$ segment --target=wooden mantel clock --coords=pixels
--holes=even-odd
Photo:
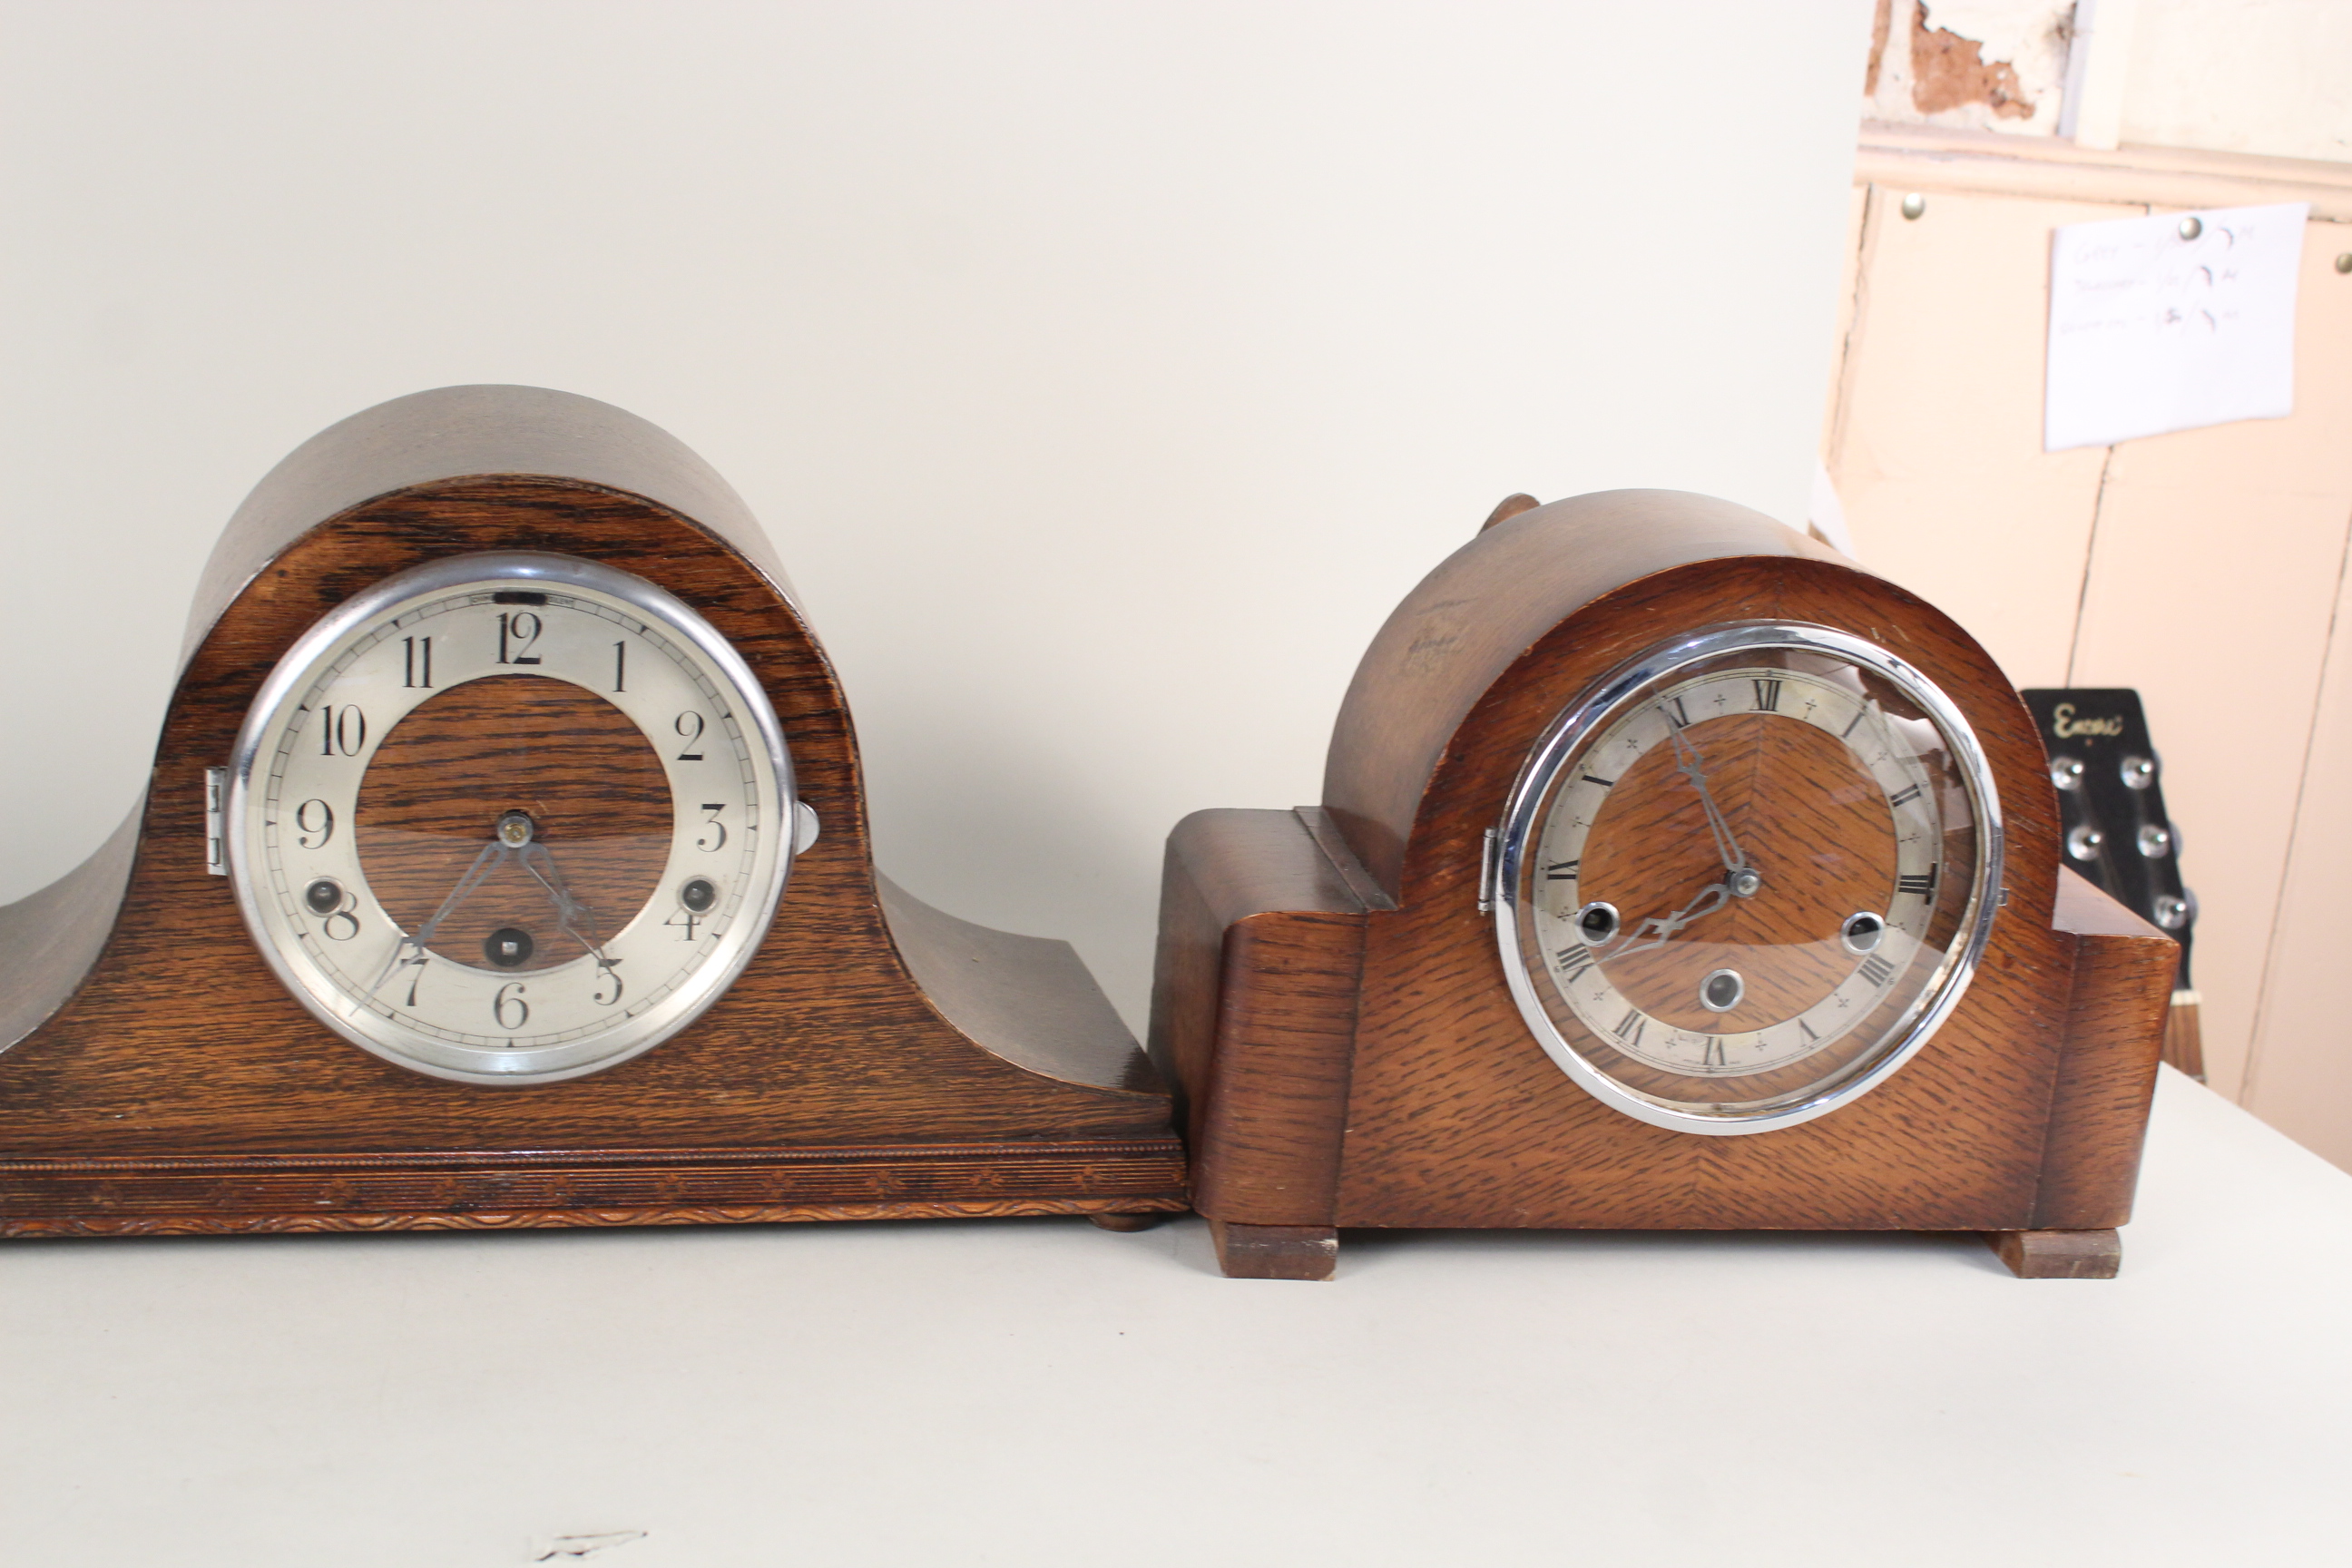
[[[0,913],[0,1235],[32,1236],[592,1225],[1066,1213],[1114,1216],[1183,1208],[1183,1163],[1163,1085],[1067,945],[984,930],[923,906],[874,871],[850,719],[834,674],[744,504],[717,475],[664,432],[604,404],[535,388],[459,387],[399,399],[336,426],[297,450],[253,492],[210,558],[146,798],[113,838],[74,874]]]
[[[1195,814],[1170,841],[1151,1033],[1154,1053],[1179,1083],[1193,1154],[1194,1206],[1211,1220],[1228,1274],[1328,1278],[1341,1226],[1973,1230],[2022,1276],[2109,1276],[2132,1197],[2176,956],[2172,942],[2060,866],[2055,801],[2032,720],[1990,656],[1938,611],[1757,512],[1691,494],[1625,490],[1540,506],[1517,496],[1399,606],[1360,664],[1335,728],[1321,807]]]

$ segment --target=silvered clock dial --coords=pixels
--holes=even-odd
[[[388,578],[337,608],[292,646],[262,687],[241,730],[227,784],[226,858],[247,927],[280,978],[310,1012],[347,1039],[393,1062],[436,1077],[483,1083],[551,1082],[610,1067],[655,1047],[700,1014],[750,962],[778,905],[794,851],[793,780],[782,733],[759,682],[722,637],[674,595],[626,572],[560,554],[502,552],[447,558]]]
[[[1997,800],[1982,754],[1960,710],[1916,670],[1860,637],[1808,626],[1749,624],[1708,629],[1660,647],[1615,673],[1559,717],[1530,755],[1498,832],[1498,928],[1512,992],[1531,1030],[1558,1065],[1608,1103],[1646,1122],[1705,1133],[1758,1132],[1810,1120],[1864,1092],[1924,1045],[1966,989],[1993,917],[2001,846]]]

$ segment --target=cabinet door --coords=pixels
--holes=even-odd
[[[2309,224],[2297,298],[2294,414],[2287,419],[2245,421],[2123,443],[2113,448],[2097,514],[2070,685],[2137,687],[2165,763],[2165,798],[2182,836],[2184,874],[2200,900],[2193,976],[2200,994],[2208,1082],[2316,1148],[2326,1126],[2338,1161],[2352,1164],[2352,1062],[2342,1048],[2342,1008],[2327,1008],[2340,959],[2342,889],[2352,883],[2352,848],[2336,825],[2352,794],[2341,751],[2331,771],[2313,746],[2315,726],[2352,731],[2352,665],[2344,664],[2352,623],[2338,609],[2352,496],[2352,281],[2333,270],[2333,257],[2352,247],[2352,225]],[[2324,1064],[2341,1061],[2333,1087],[2323,1089]],[[2249,1078],[2250,1049],[2267,1066]]]
[[[1863,222],[1858,289],[1827,458],[1862,562],[1925,596],[1969,628],[2018,685],[2063,685],[2105,451],[2042,452],[2041,415],[2052,228],[2060,225],[2140,215],[2141,207],[1929,191],[1919,219],[1901,216],[1902,190],[1873,185]]]

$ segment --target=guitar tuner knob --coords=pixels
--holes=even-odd
[[[2104,845],[2104,835],[2096,829],[2084,826],[2078,826],[2068,832],[2065,840],[2066,852],[2074,858],[2086,862],[2096,859]]]
[[[2055,787],[2063,791],[2073,791],[2080,788],[2084,773],[2084,764],[2080,759],[2061,755],[2052,757],[2049,766],[2050,776]]]
[[[2154,784],[2158,770],[2157,762],[2149,757],[2132,755],[2123,759],[2119,765],[2119,772],[2126,785],[2135,790],[2145,790]]]
[[[2136,837],[2137,848],[2143,858],[2151,859],[2161,858],[2170,854],[2173,848],[2173,836],[2166,826],[2152,824],[2140,826]]]

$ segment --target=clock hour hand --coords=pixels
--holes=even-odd
[[[404,963],[423,962],[426,946],[441,926],[493,870],[509,847],[495,836],[480,851],[433,915],[412,934],[404,933],[390,961],[368,990],[373,994]]]
[[[538,881],[554,905],[559,929],[587,951],[602,968],[609,968],[611,962],[602,951],[601,942],[583,933],[598,931],[595,912],[571,894],[546,846],[534,840],[518,851],[524,868]]]
[[[1709,885],[1675,915],[1647,918],[1632,934],[1632,941],[1610,956],[1617,958],[1663,945],[1677,932],[1719,907],[1728,899],[1730,889],[1725,882],[1716,882]]]

